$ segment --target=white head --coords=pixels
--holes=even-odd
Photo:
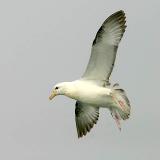
[[[60,95],[65,95],[69,97],[71,97],[72,92],[73,90],[73,86],[71,82],[61,82],[63,83],[59,83],[54,86],[50,96],[49,99],[52,100],[55,96]]]

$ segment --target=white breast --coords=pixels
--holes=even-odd
[[[74,84],[74,95],[72,95],[72,98],[80,101],[86,103],[90,104],[103,106],[108,104],[112,100],[110,95],[111,91],[111,89],[107,88],[101,87],[93,83],[86,81],[75,81]]]

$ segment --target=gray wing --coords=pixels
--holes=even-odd
[[[78,138],[79,138],[87,134],[87,132],[89,132],[93,127],[95,123],[96,125],[99,115],[99,107],[94,107],[90,105],[83,103],[79,101],[76,102],[75,114],[75,118],[77,130]]]
[[[95,38],[93,42],[91,54],[89,62],[86,70],[82,78],[89,79],[100,80],[104,80],[108,82],[109,82],[109,78],[113,68],[116,56],[117,49],[120,41],[125,31],[126,26],[125,23],[125,15],[124,11],[118,11],[106,19],[98,31]]]

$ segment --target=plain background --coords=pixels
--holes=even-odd
[[[160,32],[160,0],[136,0],[132,1],[126,0],[101,0],[97,1],[89,0],[56,0],[29,0],[25,1],[21,0],[7,0],[0,2],[0,159],[5,160],[60,160],[64,159],[77,160],[85,159],[100,160],[129,160],[133,160],[137,159],[142,160],[159,159],[160,145],[160,130],[159,119],[160,115],[159,88],[159,83],[160,79],[159,72],[160,64],[159,60],[160,40],[159,42]],[[111,14],[122,9],[126,12],[127,20],[127,29],[119,47],[116,63],[111,79],[112,83],[118,82],[126,90],[132,105],[132,109],[131,118],[122,124],[122,132],[118,130],[108,110],[101,109],[99,122],[86,137],[79,139],[77,137],[74,115],[74,101],[62,96],[57,97],[54,101],[50,102],[48,97],[52,88],[55,83],[63,81],[70,81],[79,78],[85,70],[90,54],[91,45],[97,31],[105,19]]]

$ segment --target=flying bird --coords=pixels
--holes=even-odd
[[[121,130],[121,120],[125,120],[129,118],[130,112],[131,107],[125,91],[120,87],[118,83],[111,85],[109,81],[110,76],[112,72],[114,65],[118,46],[122,38],[125,31],[126,25],[126,19],[124,11],[121,10],[116,12],[107,18],[102,25],[98,31],[93,42],[92,46],[91,55],[86,70],[80,79],[70,82],[64,82],[56,84],[51,92],[49,99],[52,100],[55,96],[60,95],[64,95],[72,99],[76,100],[75,107],[75,118],[77,130],[78,137],[81,137],[87,134],[93,127],[97,123],[99,115],[99,110],[101,107],[108,108],[119,129]]]

